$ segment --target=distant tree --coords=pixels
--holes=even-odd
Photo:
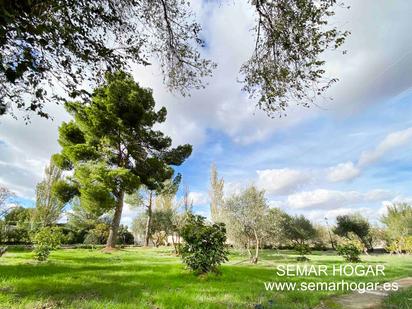
[[[387,213],[382,216],[381,220],[386,226],[388,235],[390,239],[396,239],[400,237],[404,237],[410,235],[412,236],[412,205],[405,203],[395,203],[387,207]]]
[[[32,209],[26,208],[22,206],[17,206],[12,209],[5,215],[4,219],[7,224],[12,225],[19,225],[23,226],[29,225],[32,212]]]
[[[134,242],[134,238],[133,234],[129,231],[128,226],[124,225],[120,225],[119,227],[117,243],[123,245],[132,245]]]
[[[387,214],[381,217],[381,221],[386,225],[386,234],[388,239],[388,243],[387,250],[392,253],[397,253],[399,254],[405,251],[408,252],[412,252],[412,205],[405,203],[395,203],[387,207]]]
[[[315,250],[325,250],[329,247],[333,249],[337,240],[336,241],[337,236],[332,234],[327,227],[324,226],[319,224],[314,226],[316,230],[316,236],[312,241]]]
[[[150,239],[154,235],[152,232],[152,221],[153,213],[155,206],[160,210],[161,209],[165,210],[173,208],[173,200],[178,189],[181,179],[181,175],[178,173],[174,179],[168,179],[161,183],[160,182],[155,185],[151,186],[151,189],[145,186],[135,192],[127,197],[127,202],[131,205],[135,207],[142,206],[146,208],[146,213],[145,242],[144,241],[145,246],[149,246]]]
[[[183,201],[183,210],[185,214],[192,213],[193,209],[193,201],[194,200],[190,199],[190,191],[188,186],[186,184],[184,188]]]
[[[56,166],[52,161],[50,165],[45,168],[45,177],[42,181],[37,184],[36,189],[36,206],[33,211],[32,221],[34,226],[40,227],[51,226],[57,222],[61,216],[65,205],[61,202],[53,191],[53,187],[55,183],[62,179],[62,173],[61,169]]]
[[[85,98],[90,93],[80,87],[85,83],[91,84],[99,82],[106,70],[129,69],[131,62],[146,65],[155,57],[161,63],[160,67],[164,74],[164,81],[170,89],[180,91],[186,95],[191,88],[199,88],[203,86],[202,77],[210,75],[215,64],[202,58],[198,48],[205,45],[200,36],[201,26],[194,21],[190,8],[185,1],[146,0],[142,1],[124,0],[77,1],[59,0],[19,0],[19,1],[0,1],[0,94],[0,115],[5,113],[9,104],[14,108],[37,112],[40,116],[48,117],[43,104],[63,98],[58,91],[54,91],[57,84],[72,98],[80,97]]]
[[[133,219],[131,227],[131,231],[134,237],[135,243],[139,242],[137,241],[142,239],[144,244],[145,240],[146,229],[147,217],[147,213],[145,212],[141,212],[134,218]]]
[[[150,232],[153,243],[155,247],[162,245],[167,243],[167,236],[172,235],[175,230],[174,223],[174,217],[176,214],[173,209],[158,209],[153,212],[153,219]]]
[[[366,218],[363,217],[359,214],[352,214],[350,215],[345,215],[337,216],[336,221],[336,226],[333,230],[334,233],[342,237],[349,238],[349,233],[352,233],[358,237],[360,241],[364,244],[365,248],[371,248],[371,240],[369,236],[370,229],[370,225]]]
[[[102,222],[97,223],[92,229],[88,230],[88,231],[84,239],[84,243],[93,245],[102,244],[106,243],[109,236],[110,225],[106,223]]]
[[[96,213],[88,211],[85,207],[80,207],[79,199],[75,198],[72,202],[72,208],[67,212],[68,222],[68,226],[75,228],[87,230],[93,228],[99,220],[99,216]]]
[[[66,202],[76,195],[80,197],[81,205],[101,215],[114,210],[108,239],[106,245],[108,249],[115,247],[117,235],[122,213],[125,194],[132,194],[142,183],[150,190],[155,190],[166,180],[171,178],[174,172],[171,165],[179,165],[191,154],[191,145],[186,145],[171,148],[172,141],[161,132],[151,129],[156,124],[165,121],[166,115],[166,109],[154,110],[155,104],[151,91],[140,87],[131,76],[121,71],[106,75],[106,82],[94,91],[92,100],[84,103],[74,102],[66,103],[66,108],[75,119],[61,125],[59,129],[59,142],[62,147],[62,152],[52,157],[59,167],[74,171],[73,177],[67,177],[66,182],[60,181],[53,187]]]
[[[285,237],[282,224],[284,218],[285,212],[278,208],[269,208],[264,215],[263,225],[265,233],[264,241],[267,245],[275,248],[280,246],[285,241]]]
[[[14,195],[14,193],[7,188],[3,186],[0,185],[0,218],[3,218],[10,209],[9,208],[7,204],[7,200],[8,202]]]
[[[30,243],[30,238],[29,234],[31,230],[31,223],[32,209],[19,206],[15,206],[5,215],[4,220],[5,227],[6,231],[5,236],[7,243]]]
[[[158,192],[156,192],[155,203],[155,208],[159,210],[168,210],[177,209],[175,200],[176,198],[176,194],[179,188],[182,176],[179,174],[173,179],[169,179],[165,181],[162,185],[162,186]]]
[[[218,177],[218,172],[215,164],[213,163],[211,167],[210,174],[210,187],[209,191],[210,203],[210,208],[211,218],[213,222],[217,222],[222,221],[220,217],[224,201],[223,198],[224,179]]]
[[[259,191],[255,186],[251,186],[242,191],[241,193],[233,195],[226,200],[224,207],[224,213],[225,223],[227,227],[230,240],[242,245],[245,246],[249,254],[250,261],[255,264],[258,262],[259,256],[259,250],[267,231],[265,221],[265,217],[268,207],[264,195],[264,191]],[[255,252],[253,255],[250,249],[252,244],[254,244]]]
[[[317,235],[317,231],[311,222],[306,218],[302,215],[298,216],[292,216],[285,214],[282,223],[282,229],[285,236],[288,239],[298,246],[306,245],[309,240],[314,240]]]

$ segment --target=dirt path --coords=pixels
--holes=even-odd
[[[383,290],[381,285],[377,290],[371,291],[366,292],[362,294],[355,292],[348,294],[332,297],[323,301],[316,309],[342,308],[347,309],[377,309],[381,306],[383,299],[389,295],[389,293]],[[398,283],[400,289],[405,288],[412,286],[412,277],[409,277],[393,281]]]

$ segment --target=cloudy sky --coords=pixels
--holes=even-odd
[[[310,108],[293,107],[288,110],[288,116],[280,119],[271,119],[258,110],[246,94],[240,91],[242,85],[237,82],[240,65],[250,57],[253,46],[252,28],[254,17],[247,1],[199,1],[193,1],[194,9],[203,26],[207,48],[203,51],[206,57],[214,60],[218,66],[206,89],[194,92],[188,99],[169,93],[162,83],[162,76],[156,63],[148,68],[132,66],[133,75],[141,85],[153,88],[157,104],[168,108],[168,119],[162,128],[177,143],[190,143],[194,145],[194,153],[178,171],[183,174],[185,184],[190,188],[196,211],[208,216],[208,185],[210,164],[215,161],[220,175],[225,179],[225,191],[230,194],[250,184],[254,184],[265,190],[268,201],[272,207],[280,207],[291,213],[303,213],[316,222],[323,222],[325,215],[332,221],[338,214],[359,211],[375,222],[384,210],[386,204],[392,201],[412,201],[412,189],[409,182],[412,172],[412,42],[410,36],[412,8],[408,0],[387,1],[379,0],[347,1],[352,9],[339,11],[333,23],[353,32],[344,46],[348,54],[332,53],[324,56],[328,59],[327,73],[341,79],[328,94],[335,100],[318,102],[319,107]],[[59,151],[57,140],[57,128],[61,122],[70,119],[60,106],[50,106],[48,110],[54,117],[54,121],[33,117],[31,124],[26,125],[9,117],[0,117],[0,183],[15,191],[21,203],[28,207],[33,206],[35,184],[41,180],[44,167],[52,154]],[[136,212],[126,208],[122,222],[129,223]]]

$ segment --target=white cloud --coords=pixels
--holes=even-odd
[[[362,152],[356,165],[351,161],[345,162],[329,168],[327,174],[327,179],[332,182],[348,181],[358,177],[361,173],[361,169],[383,158],[389,152],[397,148],[404,146],[410,142],[412,138],[412,127],[410,127],[405,129],[387,134],[383,139],[374,149],[368,150]]]
[[[167,122],[159,126],[172,137],[175,144],[190,143],[196,147],[206,140],[210,129],[225,135],[233,142],[243,145],[262,142],[264,151],[257,158],[272,157],[265,144],[278,130],[285,130],[317,115],[340,116],[350,113],[370,104],[375,104],[400,93],[412,84],[412,76],[408,71],[412,63],[412,59],[409,55],[412,48],[412,41],[409,36],[412,21],[408,1],[398,1],[394,3],[382,0],[349,1],[351,10],[340,10],[337,15],[337,26],[342,25],[353,32],[344,47],[348,50],[348,55],[328,54],[327,71],[330,76],[341,78],[339,82],[331,88],[330,94],[335,100],[327,106],[328,112],[315,107],[311,109],[293,107],[288,110],[288,116],[280,119],[271,119],[257,109],[253,101],[240,91],[242,85],[237,82],[240,65],[249,58],[253,49],[253,38],[250,31],[255,21],[249,1],[239,1],[221,4],[216,2],[198,0],[193,2],[204,29],[203,35],[207,43],[204,53],[219,64],[206,90],[194,91],[189,99],[171,95],[164,87],[158,64],[154,63],[151,67],[131,66],[136,80],[143,85],[152,88],[158,106],[166,106],[168,110]],[[33,197],[35,184],[41,179],[42,168],[48,161],[51,155],[59,150],[57,139],[57,126],[69,117],[61,106],[51,105],[48,110],[55,118],[54,122],[33,116],[32,124],[26,125],[9,117],[0,118],[0,169],[0,180],[21,195]],[[285,178],[264,184],[268,191],[279,192],[293,191],[304,183],[300,176],[285,172]],[[369,164],[403,141],[405,137],[395,135],[374,150],[364,153],[360,161]],[[329,177],[333,181],[349,180],[355,177],[360,167],[346,162],[331,168]],[[5,142],[8,147],[1,147],[1,141]]]
[[[204,205],[208,203],[209,202],[209,198],[207,193],[203,192],[189,192],[189,194],[188,198],[191,203],[193,203],[194,206]]]
[[[345,163],[341,163],[333,167],[329,168],[328,174],[327,176],[328,180],[334,182],[345,181],[350,180],[360,175],[360,170],[355,166],[354,166],[353,162],[350,161]]]
[[[257,173],[258,175],[257,186],[263,189],[270,194],[282,194],[282,195],[290,193],[298,189],[300,186],[309,181],[310,177],[308,173],[302,171],[286,168],[282,169],[274,169],[258,170]]]
[[[388,134],[378,145],[375,149],[363,152],[360,157],[358,164],[360,166],[365,166],[371,164],[375,162],[381,158],[388,152],[392,150],[402,146],[410,142],[412,135],[412,127],[404,130],[399,131]]]
[[[305,191],[289,195],[287,199],[287,206],[291,208],[300,209],[336,209],[353,205],[378,201],[388,198],[391,194],[383,190],[374,190],[363,193],[356,191],[343,191],[320,189],[312,191]]]
[[[337,216],[350,214],[359,213],[368,219],[368,221],[375,223],[379,220],[380,216],[379,212],[374,208],[367,207],[353,208],[348,208],[342,207],[344,208],[340,208],[329,210],[309,210],[304,212],[304,215],[310,220],[315,223],[320,224],[325,224],[325,218],[327,218],[329,226],[335,223]]]

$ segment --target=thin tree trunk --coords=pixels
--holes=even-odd
[[[255,247],[255,255],[253,259],[252,258],[252,263],[255,264],[257,264],[259,256],[259,248],[260,244],[258,236],[256,232],[257,231],[254,231],[255,239],[256,246]]]
[[[177,247],[177,245],[174,239],[175,235],[174,231],[173,233],[172,231],[172,238],[171,236],[172,240],[172,244],[174,248],[174,251],[176,255],[178,254]]]
[[[150,231],[152,216],[152,193],[150,190],[149,197],[148,212],[148,216],[146,224],[146,229],[145,242],[145,246],[147,247],[149,246],[150,236]]]
[[[122,190],[119,194],[116,207],[111,226],[110,227],[109,236],[107,240],[106,249],[112,249],[116,247],[116,243],[118,231],[120,223],[122,213],[124,196],[124,192]]]
[[[246,248],[249,255],[249,259],[252,260],[252,254],[250,248],[250,240],[249,237],[247,243]]]

